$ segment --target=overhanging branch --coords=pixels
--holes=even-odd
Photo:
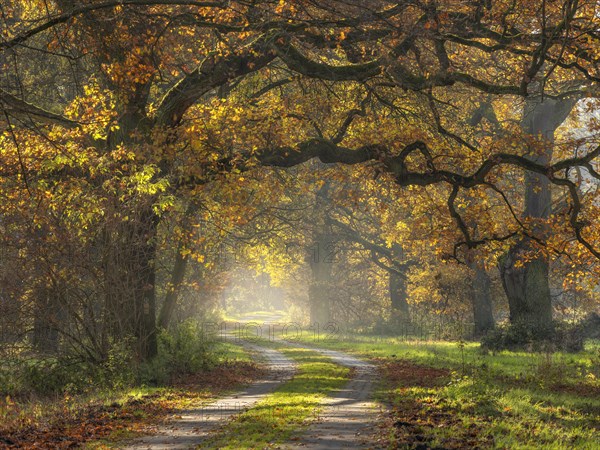
[[[113,8],[120,6],[143,6],[162,5],[185,6],[208,7],[220,7],[224,6],[226,2],[218,2],[187,0],[114,0],[77,7],[68,11],[50,18],[45,22],[35,27],[23,32],[8,40],[0,42],[0,49],[7,49],[12,48],[26,41],[32,37],[60,24],[65,23],[75,17],[89,12]]]
[[[22,117],[49,124],[57,124],[65,127],[72,128],[78,126],[78,122],[73,121],[62,116],[48,111],[24,101],[9,93],[0,89],[0,104],[3,110],[10,115]]]

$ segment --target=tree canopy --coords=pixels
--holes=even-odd
[[[0,8],[0,89],[1,227],[7,259],[21,263],[23,283],[8,286],[12,298],[33,299],[35,310],[58,309],[77,318],[68,338],[85,345],[92,357],[104,357],[111,339],[130,334],[137,336],[140,355],[151,356],[156,352],[156,321],[166,326],[189,256],[204,264],[213,246],[234,227],[255,226],[252,233],[265,235],[286,222],[272,218],[261,223],[263,212],[292,196],[266,168],[293,168],[313,160],[350,167],[320,173],[345,209],[363,205],[365,214],[355,219],[314,206],[316,242],[326,243],[334,229],[351,235],[355,244],[376,254],[375,264],[391,273],[404,263],[398,244],[418,255],[418,245],[403,242],[426,227],[436,231],[427,239],[441,257],[468,263],[474,271],[501,257],[504,287],[511,302],[511,316],[532,307],[522,292],[545,291],[549,259],[562,257],[596,270],[600,255],[597,193],[600,122],[595,114],[600,76],[600,27],[597,1],[436,0],[432,1],[295,0],[251,1],[132,0],[107,1],[6,0]],[[535,286],[525,283],[519,270],[530,262],[528,280],[540,280]],[[301,169],[285,173],[294,180],[309,176]],[[174,265],[172,272],[158,267],[162,257]],[[15,266],[4,264],[3,276],[10,280]],[[329,276],[330,268],[312,267],[319,277]],[[254,202],[257,191],[266,205]],[[164,256],[175,241],[176,251]]]

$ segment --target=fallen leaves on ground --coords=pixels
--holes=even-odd
[[[93,401],[71,409],[64,414],[55,414],[33,423],[18,417],[16,411],[19,403],[11,405],[15,410],[15,418],[0,425],[0,449],[66,449],[79,447],[85,442],[117,436],[131,436],[149,432],[160,422],[177,413],[178,410],[196,405],[213,398],[237,386],[249,383],[261,377],[265,372],[254,363],[244,362],[231,362],[207,371],[180,377],[174,380],[172,385],[159,392],[137,398],[133,398],[121,403],[104,404],[99,401]]]
[[[473,449],[482,448],[482,439],[478,425],[472,424],[464,426],[459,418],[450,410],[439,404],[434,395],[417,400],[408,395],[403,396],[401,392],[407,392],[413,388],[424,388],[433,390],[441,387],[448,383],[451,374],[449,370],[420,365],[407,360],[391,360],[382,358],[376,360],[381,374],[387,385],[396,392],[390,410],[381,418],[379,443],[384,443],[386,448],[402,448],[422,450],[429,449],[435,450],[468,448]],[[432,430],[436,428],[446,428],[461,429],[461,434],[443,439],[443,446],[437,446],[432,443]]]
[[[392,360],[381,358],[376,360],[380,370],[387,381],[395,386],[409,387],[413,386],[422,387],[436,387],[447,383],[451,372],[447,369],[442,369],[416,364],[407,360]]]

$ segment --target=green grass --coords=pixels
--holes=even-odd
[[[331,349],[343,351],[367,358],[397,358],[408,359],[417,363],[440,368],[450,368],[454,370],[458,370],[481,367],[485,367],[492,371],[510,375],[521,375],[532,374],[548,361],[548,354],[503,351],[498,353],[486,353],[481,351],[479,343],[473,342],[426,341],[418,340],[409,340],[402,338],[355,335],[350,334],[340,335],[327,339],[308,333],[303,333],[301,337],[294,341]],[[551,361],[556,365],[580,366],[600,379],[600,348],[597,342],[588,342],[584,351],[574,354],[558,352],[551,354]]]
[[[218,363],[225,363],[231,361],[237,361],[246,362],[255,361],[256,359],[251,352],[240,345],[237,345],[231,342],[224,341],[220,341],[215,344],[214,352],[216,353]]]
[[[298,363],[298,372],[293,379],[283,384],[274,392],[258,403],[252,408],[240,415],[224,428],[222,432],[214,438],[202,444],[202,448],[237,449],[250,449],[276,445],[286,441],[318,416],[322,399],[332,391],[341,388],[348,380],[350,370],[333,363],[327,358],[317,353],[299,348],[291,348],[272,343],[267,345],[277,348]]]
[[[278,321],[289,321],[289,316],[288,312],[280,310],[275,310],[273,311],[253,311],[245,312],[231,311],[227,311],[222,313],[222,317],[224,321],[239,322],[244,322],[259,321],[265,319],[277,318]]]
[[[423,366],[447,370],[437,383],[427,384],[409,378],[384,381],[379,387],[377,395],[392,405],[394,421],[409,422],[414,418],[414,426],[402,427],[389,426],[391,445],[409,448],[419,443],[448,448],[471,446],[494,448],[600,449],[600,350],[597,343],[589,343],[584,351],[576,354],[559,353],[539,354],[506,351],[495,354],[481,352],[479,344],[435,341],[409,341],[397,338],[349,335],[327,340],[306,333],[301,340],[311,345],[349,352],[365,358],[377,358],[391,370],[399,366],[418,374]],[[423,434],[423,441],[415,442],[411,436]]]

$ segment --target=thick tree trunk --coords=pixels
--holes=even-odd
[[[508,298],[511,323],[525,325],[535,332],[539,331],[542,335],[552,328],[552,306],[549,282],[549,262],[545,255],[532,256],[536,253],[532,241],[528,238],[524,238],[517,245],[510,249],[507,255],[501,262],[500,268],[504,289]],[[536,174],[527,174],[526,178],[525,211],[525,217],[536,219],[547,219],[551,207],[550,187],[546,178]],[[534,227],[536,234],[543,238],[545,232],[542,225]]]
[[[389,274],[389,292],[391,303],[391,316],[393,320],[404,322],[410,322],[410,315],[409,306],[407,300],[407,293],[406,280],[404,275],[396,272],[390,271]]]
[[[534,254],[533,242],[529,238],[525,238],[512,248],[501,262],[500,267],[503,285],[508,298],[511,324],[523,324],[536,333],[538,331],[543,335],[552,328],[552,306],[549,283],[549,263],[546,256]],[[555,100],[547,98],[532,97],[526,105],[521,125],[525,132],[544,145],[543,152],[532,152],[530,159],[542,164],[548,164],[552,157],[554,136],[554,132],[566,118],[577,101],[573,99]],[[551,206],[551,193],[549,180],[544,175],[527,172],[525,178],[524,218],[543,221],[549,217]],[[546,232],[543,222],[538,224],[533,224],[533,232],[543,240]]]
[[[552,308],[548,276],[549,266],[546,258],[540,257],[520,264],[516,263],[522,260],[522,253],[527,251],[527,241],[522,241],[519,245],[511,249],[500,266],[504,289],[508,298],[511,324],[518,324],[526,326],[533,331],[543,335],[552,330]]]
[[[131,216],[105,237],[107,248],[104,265],[106,292],[106,303],[107,325],[114,340],[130,337],[134,337],[137,354],[143,360],[149,359],[157,354],[156,306],[155,288],[156,280],[155,266],[158,219],[150,206],[144,206],[135,216]]]
[[[149,360],[157,354],[156,300],[156,258],[159,217],[155,213],[152,206],[155,200],[151,195],[135,194],[135,198],[129,198],[126,203],[115,199],[115,227],[106,232],[107,251],[105,257],[106,307],[112,337],[117,340],[123,337],[134,337],[138,357],[142,360]],[[146,116],[144,110],[149,92],[149,84],[137,90],[121,105],[122,113],[118,122],[119,126],[110,132],[107,141],[107,148],[114,149],[121,145],[133,148],[150,143],[151,131],[151,122]],[[126,197],[133,195],[126,192]]]
[[[330,299],[332,282],[333,250],[334,242],[330,233],[323,233],[316,236],[313,254],[309,257],[311,258],[310,264],[312,277],[311,284],[309,288],[310,316],[311,323],[319,323],[322,327],[331,320],[331,308]]]
[[[491,280],[488,273],[482,265],[474,262],[471,267],[474,271],[472,290],[471,296],[473,312],[474,328],[474,336],[483,336],[495,327],[495,323],[493,315],[493,308],[491,294]]]

